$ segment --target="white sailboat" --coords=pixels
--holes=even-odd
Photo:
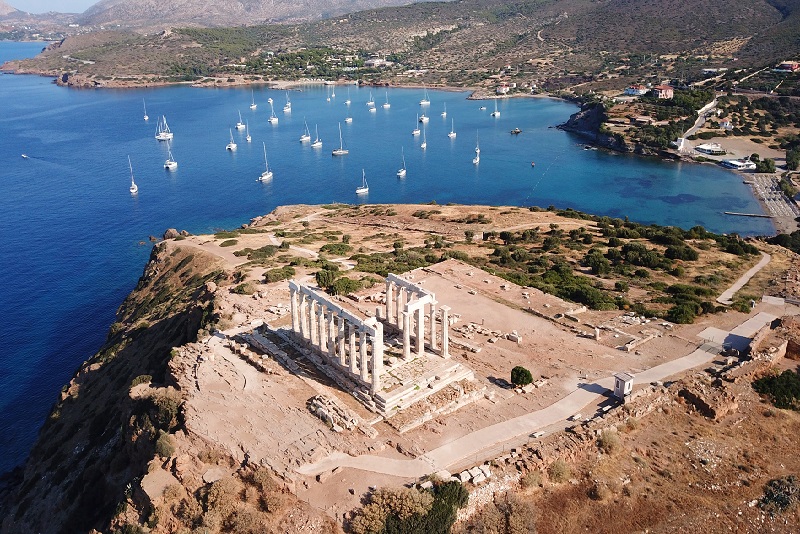
[[[144,121],[148,121],[149,119],[149,117],[146,110],[146,104],[144,98],[143,101],[143,105],[144,113],[143,117]]]
[[[254,93],[252,89],[251,91],[251,103],[250,108],[251,110],[255,110],[257,109],[257,105],[254,100]]]
[[[315,139],[313,143],[311,145],[312,148],[321,148],[322,146],[322,142],[320,138],[319,137],[318,131],[318,127],[315,123]]]
[[[225,146],[226,150],[233,151],[231,152],[236,151],[237,147],[237,145],[234,141],[233,135],[232,134],[232,130],[229,130],[230,134],[230,142]]]
[[[494,103],[495,105],[495,109],[491,114],[492,117],[499,117],[500,115],[500,113],[497,108],[497,101],[496,99]]]
[[[370,93],[369,99],[366,104],[368,107],[373,108],[374,108],[375,104],[372,94],[371,90]]]
[[[345,124],[346,123],[352,123],[353,120],[352,117],[349,116],[344,119]]]
[[[428,117],[423,113],[419,118],[419,122],[425,124],[427,124],[429,121],[429,117]]]
[[[130,193],[135,195],[138,191],[138,187],[134,180],[134,176],[131,163],[130,156],[128,156],[130,172],[131,180],[131,184],[129,188]]]
[[[348,86],[348,96],[344,103],[346,106],[350,106],[351,104],[350,93],[350,89]]]
[[[475,157],[473,158],[472,163],[476,165],[479,164],[480,160],[480,151],[478,133],[476,130],[476,140]]]
[[[273,177],[273,172],[269,169],[266,151],[265,143],[262,142],[264,151],[265,165],[265,171],[263,171],[257,181],[265,182],[271,180]]]
[[[332,88],[331,98],[335,98],[336,97],[335,92],[335,84]]]
[[[430,101],[428,95],[427,88],[424,88],[424,96],[422,100],[418,103],[422,106],[426,106],[430,105]]]
[[[427,131],[423,130],[423,140],[420,146],[420,147],[422,150],[426,150],[427,146],[426,136],[426,132]]]
[[[272,100],[270,97],[269,102],[271,109],[271,113],[269,118],[268,121],[269,122],[274,125],[278,124],[278,117],[275,115]]]
[[[341,156],[349,154],[349,150],[345,149],[344,150],[341,128],[341,123],[339,123],[340,144],[340,148],[332,150],[332,155],[335,156]]]
[[[447,134],[450,139],[452,139],[456,138],[457,135],[455,131],[454,130],[454,120],[451,119],[451,131]]]
[[[307,123],[304,118],[304,130],[299,139],[299,141],[303,143],[305,142],[309,142],[311,139],[310,132]]]
[[[171,147],[168,141],[168,157],[164,164],[164,169],[172,171],[177,169],[178,164],[174,159],[171,151]]]
[[[369,187],[365,177],[365,172],[363,168],[362,170],[362,185],[355,190],[356,194],[367,194],[369,191]]]
[[[382,104],[383,109],[387,109],[391,107],[391,105],[388,100],[388,90],[386,93],[386,100],[384,104]]]
[[[446,103],[444,103],[444,109],[441,115],[442,118],[446,118],[447,114],[446,105]]]
[[[407,172],[406,167],[404,156],[404,151],[401,147],[402,166],[397,172],[396,174],[398,178],[403,178],[405,177]]]
[[[169,128],[165,116],[162,115],[162,117],[158,124],[156,134],[154,138],[160,141],[167,141],[173,139],[173,134]]]
[[[246,140],[249,144],[252,140],[252,138],[249,132],[249,121],[247,121],[246,124]]]
[[[246,126],[244,122],[242,120],[241,113],[239,110],[238,115],[239,113],[239,119],[235,126],[237,130],[242,130],[246,128]]]
[[[268,101],[269,104],[273,104],[273,100],[270,96],[267,101]]]
[[[286,103],[284,107],[283,108],[283,113],[287,113],[291,112],[291,104],[288,91],[286,93]]]
[[[419,136],[421,132],[421,131],[417,124],[420,122],[419,118],[419,114],[417,114],[417,118],[415,123],[415,127],[412,131],[412,135],[415,136]]]

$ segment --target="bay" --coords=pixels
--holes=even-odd
[[[492,118],[493,103],[466,100],[467,92],[429,91],[431,106],[421,108],[422,89],[374,89],[345,86],[308,86],[290,92],[254,87],[257,110],[250,110],[251,88],[205,88],[177,87],[118,90],[76,90],[60,88],[44,77],[0,75],[0,98],[5,105],[0,122],[0,300],[4,320],[0,335],[0,473],[22,463],[59,391],[80,364],[101,346],[118,305],[134,286],[151,251],[149,236],[160,236],[169,226],[199,234],[237,226],[280,205],[300,203],[446,203],[569,207],[588,212],[687,228],[700,224],[713,231],[749,235],[774,233],[768,220],[724,216],[723,211],[762,212],[740,176],[711,166],[668,162],[585,149],[578,138],[554,128],[576,110],[573,104],[551,99],[512,99],[499,102],[500,117]],[[154,139],[156,119],[164,114],[176,136],[171,149],[179,165],[174,173],[163,169],[168,147]],[[0,43],[0,61],[36,55],[42,43]],[[233,154],[224,149],[240,110],[254,140],[247,144],[243,131],[232,130],[239,149]],[[306,119],[312,135],[317,124],[324,148],[318,150],[298,141]],[[422,111],[431,117],[426,129],[427,151],[420,150],[421,138],[410,135]],[[265,184],[256,181],[264,166],[262,142],[266,144],[273,180]],[[363,169],[371,186],[367,197],[355,195]],[[128,155],[132,162],[139,193],[129,195]],[[348,156],[333,158],[330,151],[339,145],[339,124]],[[403,150],[408,172],[402,181],[395,176]],[[279,124],[270,125],[268,97],[273,99]],[[480,165],[472,164],[477,137],[481,148]],[[371,92],[378,106],[372,113],[365,104]],[[292,103],[292,113],[281,111],[288,95]],[[142,120],[144,99],[151,120]],[[458,134],[454,140],[446,137],[452,126]],[[519,136],[508,133],[517,126],[523,131]],[[439,116],[446,104],[447,118]],[[391,108],[380,106],[388,98]]]

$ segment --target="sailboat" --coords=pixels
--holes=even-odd
[[[165,116],[162,115],[162,119],[159,121],[155,138],[160,141],[165,141],[173,139],[173,134],[169,128]]]
[[[344,119],[345,124],[346,123],[352,123],[353,120],[352,117],[349,116]]]
[[[252,138],[249,132],[249,121],[247,121],[246,124],[246,140],[248,143],[252,141]]]
[[[332,87],[331,98],[335,98],[336,97],[335,92],[335,86]]]
[[[265,171],[261,173],[260,178],[259,176],[258,181],[264,182],[273,179],[273,172],[269,168],[267,159],[265,143],[262,142],[264,151],[265,165]]]
[[[424,113],[418,118],[419,122],[425,124],[429,122],[429,117],[427,117]]]
[[[269,102],[271,108],[271,112],[270,116],[268,120],[272,125],[278,124],[278,117],[275,115],[273,106],[272,99],[270,99]]]
[[[131,194],[137,194],[138,190],[138,186],[136,184],[134,180],[134,176],[131,163],[130,156],[128,156],[129,164],[131,179],[131,184],[129,190]]]
[[[327,83],[326,85],[326,90],[327,96],[326,101],[329,102],[331,101],[330,93],[328,92],[327,87]]]
[[[149,119],[149,117],[146,110],[146,104],[144,98],[143,101],[143,105],[144,113],[143,117],[144,121],[148,121]]]
[[[423,129],[423,141],[420,146],[421,149],[424,150],[427,148],[426,133],[425,129],[424,131]]]
[[[427,88],[424,88],[424,96],[422,100],[418,103],[422,106],[426,106],[430,105],[430,101],[428,95]]]
[[[373,108],[374,108],[375,104],[372,94],[371,90],[370,93],[369,99],[366,104],[368,107]]]
[[[239,110],[239,120],[236,124],[235,126],[237,130],[242,130],[246,128],[246,126],[244,122],[242,120],[241,113]]]
[[[472,163],[476,165],[479,164],[480,160],[480,149],[479,144],[478,133],[476,130],[476,140],[475,157],[473,158]]]
[[[341,123],[339,123],[340,144],[340,148],[332,150],[332,155],[335,156],[341,156],[349,154],[349,150],[343,148],[343,144],[341,128]]]
[[[348,86],[348,96],[346,101],[344,102],[346,106],[350,106],[351,102],[350,95],[350,89]]]
[[[491,114],[492,117],[499,117],[500,115],[500,113],[497,108],[497,102],[496,99],[494,103],[495,105],[495,109]]]
[[[362,170],[362,185],[355,190],[356,194],[367,194],[369,191],[369,187],[365,177],[365,172],[363,168]]]
[[[402,166],[397,172],[396,174],[398,178],[403,178],[405,177],[407,172],[404,157],[404,152],[402,148],[401,147]]]
[[[417,126],[414,127],[416,128],[412,130],[412,134],[413,136],[417,136],[420,135],[421,131],[419,127]],[[419,114],[417,114],[417,119],[415,123],[415,125],[420,122],[419,118]]]
[[[257,109],[257,105],[254,100],[254,93],[252,89],[251,91],[251,103],[250,108],[251,110],[255,110]]]
[[[454,130],[454,122],[451,118],[451,130],[448,134],[448,136],[451,140],[452,139],[456,138],[456,133]]]
[[[446,107],[446,103],[444,103],[444,109],[441,115],[442,118],[446,118],[447,114]]]
[[[288,91],[286,93],[286,103],[284,107],[283,108],[284,113],[288,113],[291,112],[291,104]]]
[[[269,104],[273,104],[273,100],[270,96],[267,101],[268,101]]]
[[[177,163],[174,159],[172,154],[171,152],[171,148],[168,141],[168,157],[164,164],[164,168],[171,171],[177,169],[178,164]]]
[[[300,142],[307,142],[311,140],[310,132],[307,123],[304,118],[304,130],[299,139]]]
[[[236,151],[237,147],[237,145],[234,141],[233,135],[232,134],[232,130],[228,130],[230,131],[230,142],[225,146],[226,150],[235,151]]]
[[[386,100],[384,104],[382,104],[382,106],[385,110],[386,109],[390,108],[391,105],[388,100],[388,90],[386,93]]]
[[[322,146],[322,142],[318,134],[318,127],[315,123],[315,139],[313,143],[311,145],[312,148],[321,148]]]

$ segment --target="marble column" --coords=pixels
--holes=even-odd
[[[432,351],[436,351],[438,347],[437,343],[436,334],[436,303],[435,301],[431,303],[430,308],[429,322],[430,324],[430,343]]]
[[[316,319],[317,311],[317,303],[311,298],[309,309],[309,339],[312,347],[318,346],[318,334],[317,317]]]
[[[334,321],[334,313],[332,309],[329,309],[327,313],[327,335],[326,340],[328,344],[328,356],[332,363],[336,357],[336,351],[337,345],[336,341],[337,333],[336,327]]]
[[[402,315],[403,329],[402,327],[403,335],[403,357],[404,361],[410,361],[411,359],[410,320],[410,313],[403,310]]]
[[[442,305],[440,309],[441,309],[442,319],[442,346],[440,352],[440,354],[443,358],[448,359],[450,358],[449,349],[449,321],[448,312],[450,311],[450,307]]]
[[[320,351],[324,353],[328,350],[327,340],[326,323],[326,306],[320,304],[318,308],[317,314],[318,334],[318,347]]]
[[[356,344],[356,340],[355,325],[349,323],[349,369],[352,374],[357,374],[358,370],[357,367]]]
[[[292,328],[293,333],[297,334],[299,331],[299,322],[298,297],[298,293],[294,288],[290,287],[290,301]]]
[[[359,356],[360,376],[362,381],[367,382],[368,378],[367,344],[367,333],[363,328],[359,332]]]
[[[339,358],[339,362],[342,367],[345,367],[347,364],[347,355],[345,341],[345,319],[340,315],[337,320],[338,322],[338,330],[337,337]]]
[[[299,309],[300,320],[299,325],[299,332],[302,339],[304,340],[308,338],[308,333],[307,326],[308,328],[307,315],[307,299],[305,295],[301,294],[300,296]]]
[[[386,319],[389,324],[395,324],[396,321],[394,309],[395,309],[394,294],[394,288],[395,286],[393,282],[387,280],[386,285]]]
[[[383,340],[383,326],[381,323],[377,323],[376,327],[376,333],[372,340],[372,370],[371,393],[373,395],[377,393],[381,390],[381,379],[380,379],[383,369],[383,355],[384,351]]]
[[[417,351],[419,356],[423,356],[424,352],[425,326],[425,306],[423,305],[418,309],[417,330]]]
[[[405,323],[401,314],[404,310],[404,305],[403,301],[406,293],[406,289],[402,286],[398,288],[396,300],[396,306],[397,320],[396,324],[398,328],[402,331]]]

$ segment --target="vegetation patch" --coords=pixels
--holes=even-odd
[[[763,377],[753,382],[753,387],[758,393],[767,397],[776,407],[784,409],[800,410],[800,376],[795,372],[791,370],[785,370],[784,372]]]

